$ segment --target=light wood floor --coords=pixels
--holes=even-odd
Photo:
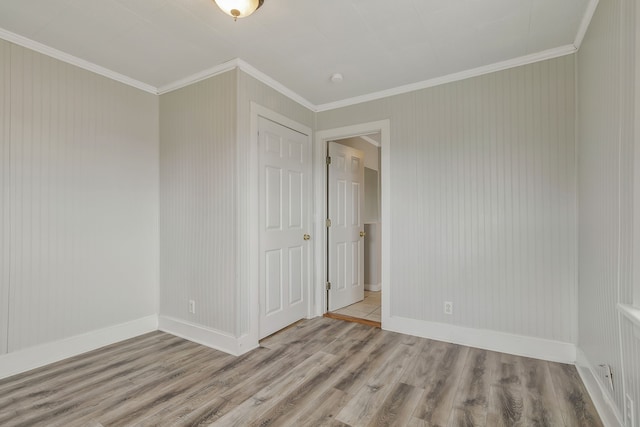
[[[324,318],[301,322],[262,341],[260,348],[240,357],[234,357],[161,332],[152,333],[0,381],[0,426],[155,426],[184,425],[263,426],[596,426],[602,425],[574,367],[449,344],[389,332],[359,324]]]
[[[364,291],[364,300],[359,302],[337,310],[332,313],[334,313],[377,322],[381,322],[381,292]]]

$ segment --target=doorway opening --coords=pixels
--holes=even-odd
[[[388,215],[388,194],[385,190],[388,186],[388,170],[389,120],[318,132],[316,144],[316,218],[326,218],[315,233],[323,238],[316,240],[316,276],[318,311],[326,316],[382,327],[388,315],[390,298],[387,278],[389,272],[388,263],[388,224],[384,222]]]
[[[329,316],[358,321],[380,327],[381,317],[381,292],[380,187],[380,132],[328,141],[327,154],[327,217],[330,221],[327,227],[327,275],[330,285],[327,291],[327,309]]]

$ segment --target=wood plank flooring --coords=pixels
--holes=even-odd
[[[11,426],[308,426],[602,426],[601,422],[574,367],[392,333],[365,325],[326,318],[303,321],[262,341],[261,347],[238,358],[161,332],[151,333],[0,381],[0,426]]]

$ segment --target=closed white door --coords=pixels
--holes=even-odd
[[[364,299],[364,227],[362,219],[362,207],[364,203],[364,155],[362,151],[333,142],[329,142],[329,153],[330,161],[328,169],[328,200],[330,225],[328,229],[328,241],[329,252],[328,256],[330,289],[328,293],[329,303],[329,311],[336,310]]]
[[[310,142],[307,136],[264,118],[259,117],[260,183],[260,338],[267,336],[307,316],[310,274],[309,273],[309,207],[311,196],[311,171]]]

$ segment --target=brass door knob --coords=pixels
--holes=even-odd
[[[303,238],[305,241],[310,240],[311,236],[308,234],[304,234]]]
[[[366,232],[362,231],[360,231],[360,237],[364,237],[366,236]]]

